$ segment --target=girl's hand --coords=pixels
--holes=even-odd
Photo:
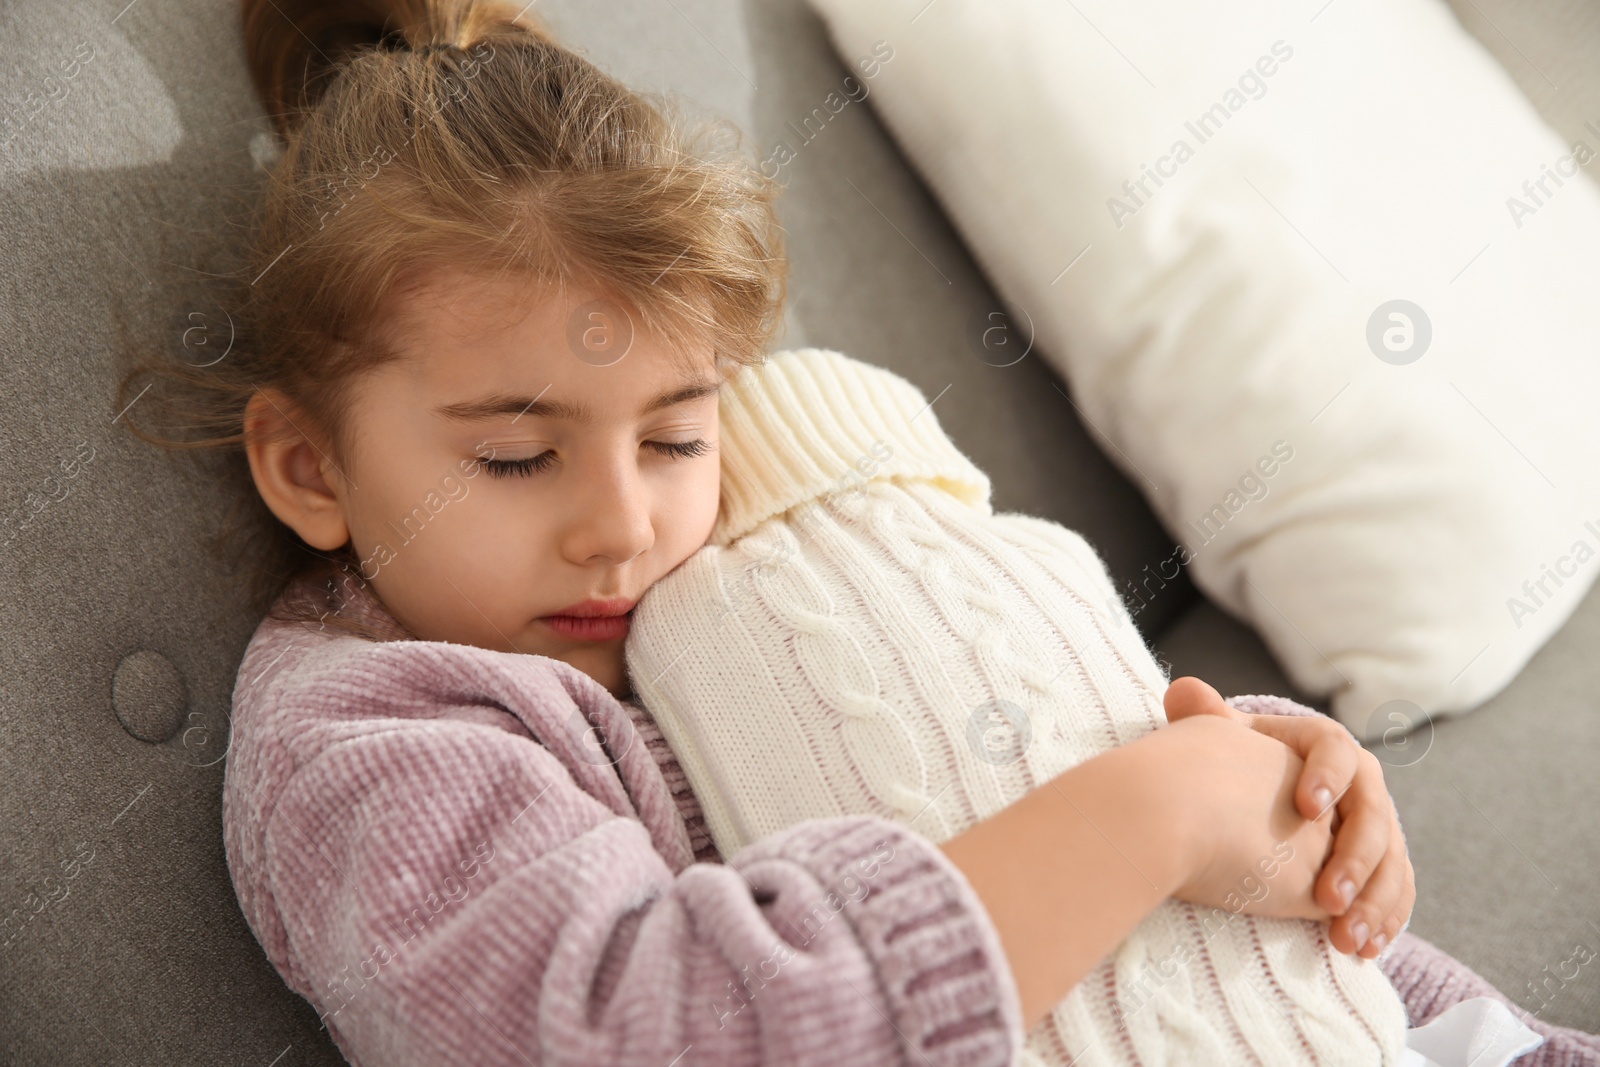
[[[1175,837],[1180,875],[1171,897],[1237,914],[1325,921],[1332,916],[1313,896],[1318,877],[1333,849],[1332,810],[1308,821],[1296,807],[1295,794],[1304,762],[1285,744],[1221,715],[1194,714],[1142,737],[1127,748],[1140,748],[1150,770],[1148,782],[1160,795],[1156,805],[1182,814]]]
[[[1314,899],[1333,919],[1329,938],[1338,949],[1372,959],[1393,941],[1410,916],[1416,897],[1414,878],[1398,816],[1384,782],[1381,763],[1340,724],[1322,715],[1250,715],[1229,706],[1214,688],[1194,677],[1183,677],[1172,681],[1163,700],[1170,723],[1201,714],[1224,717],[1284,743],[1305,762],[1295,789],[1295,805],[1304,818],[1316,820],[1332,814],[1333,850],[1314,886]]]
[[[1026,1027],[1031,1028],[1163,901],[1174,898],[1238,913],[1325,921],[1330,915],[1313,899],[1313,887],[1333,847],[1332,810],[1315,820],[1303,818],[1294,800],[1304,761],[1286,744],[1222,715],[1195,714],[1074,765],[940,845],[946,855],[965,876],[994,923],[1021,996]],[[1221,915],[1209,913],[1201,922],[1215,923]]]

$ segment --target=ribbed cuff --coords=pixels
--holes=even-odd
[[[1019,994],[997,933],[981,902],[957,867],[931,841],[893,822],[867,815],[809,820],[747,846],[731,860],[736,865],[767,859],[782,859],[801,864],[824,886],[834,887],[849,900],[842,908],[866,954],[875,962],[893,1026],[909,1045],[907,1062],[969,1067],[991,1064],[1008,1067],[1025,1043]]]
[[[939,484],[965,502],[984,509],[989,508],[990,480],[943,433],[930,403],[914,385],[892,372],[826,349],[800,349],[774,353],[762,364],[741,369],[730,381],[719,407],[722,484],[721,506],[710,543],[726,545],[770,518],[808,501],[882,477],[925,479]]]

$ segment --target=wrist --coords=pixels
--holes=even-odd
[[[1181,792],[1162,781],[1173,759],[1168,746],[1145,745],[1143,739],[1091,758],[1038,787],[1008,807],[945,842],[941,848],[967,878],[992,918],[1010,963],[1030,1029],[1155,908],[1171,896],[1185,878],[1194,852],[1183,845],[1186,832]]]
[[[1117,844],[1128,851],[1128,858],[1166,898],[1178,896],[1185,887],[1201,877],[1211,861],[1208,830],[1203,817],[1205,807],[1189,786],[1188,767],[1171,725],[1108,752],[1091,765],[1084,764],[1090,775],[1085,784],[1093,787],[1097,794],[1125,809],[1126,842],[1117,838]]]

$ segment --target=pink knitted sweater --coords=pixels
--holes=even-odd
[[[1007,1065],[1023,1040],[1018,997],[991,921],[960,872],[927,839],[873,816],[815,820],[771,836],[720,862],[678,765],[648,717],[562,661],[443,642],[410,640],[370,594],[347,586],[340,616],[365,623],[387,639],[374,642],[311,624],[264,620],[247,649],[236,684],[222,811],[228,864],[244,915],[277,970],[318,1012],[346,1058],[359,1067],[562,1064],[607,1065]]]
[[[379,639],[268,617],[254,634],[238,673],[222,807],[227,862],[245,918],[285,982],[314,1006],[344,1055],[358,1067],[563,1064],[668,1065],[1008,1065],[1024,1042],[1017,994],[990,919],[958,870],[926,838],[869,816],[811,820],[756,842],[723,862],[710,842],[697,802],[664,738],[640,708],[618,701],[584,673],[550,658],[411,639],[369,593],[348,584],[330,593],[298,586],[284,595],[318,597]],[[1495,992],[1461,963],[1404,933],[1383,960],[1417,1025],[1466,996]],[[1529,1020],[1553,1040],[1533,1055],[1541,1065],[1594,1063],[1594,1039]],[[1308,711],[1276,697],[1235,700],[1251,713]]]

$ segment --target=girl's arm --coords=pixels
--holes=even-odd
[[[756,842],[723,864],[696,863],[665,782],[621,707],[587,677],[561,663],[442,643],[394,642],[339,653],[338,659],[278,674],[269,697],[237,701],[224,807],[230,867],[245,915],[285,980],[312,1003],[351,1062],[390,1067],[548,1063],[777,1065],[1008,1064],[1023,1040],[1016,994],[993,927],[958,870],[925,838],[873,817],[814,820]],[[613,740],[615,763],[597,759],[586,737],[591,725]],[[248,675],[273,658],[270,646],[245,667]]]
[[[997,927],[1021,996],[1024,1024],[1030,1028],[1162,901],[1172,897],[1241,912],[1321,920],[1328,916],[1312,898],[1311,887],[1331,847],[1330,815],[1307,821],[1294,808],[1302,761],[1282,742],[1220,716],[1203,715],[1179,721],[1075,766],[994,815],[944,843],[944,851],[965,874]]]

